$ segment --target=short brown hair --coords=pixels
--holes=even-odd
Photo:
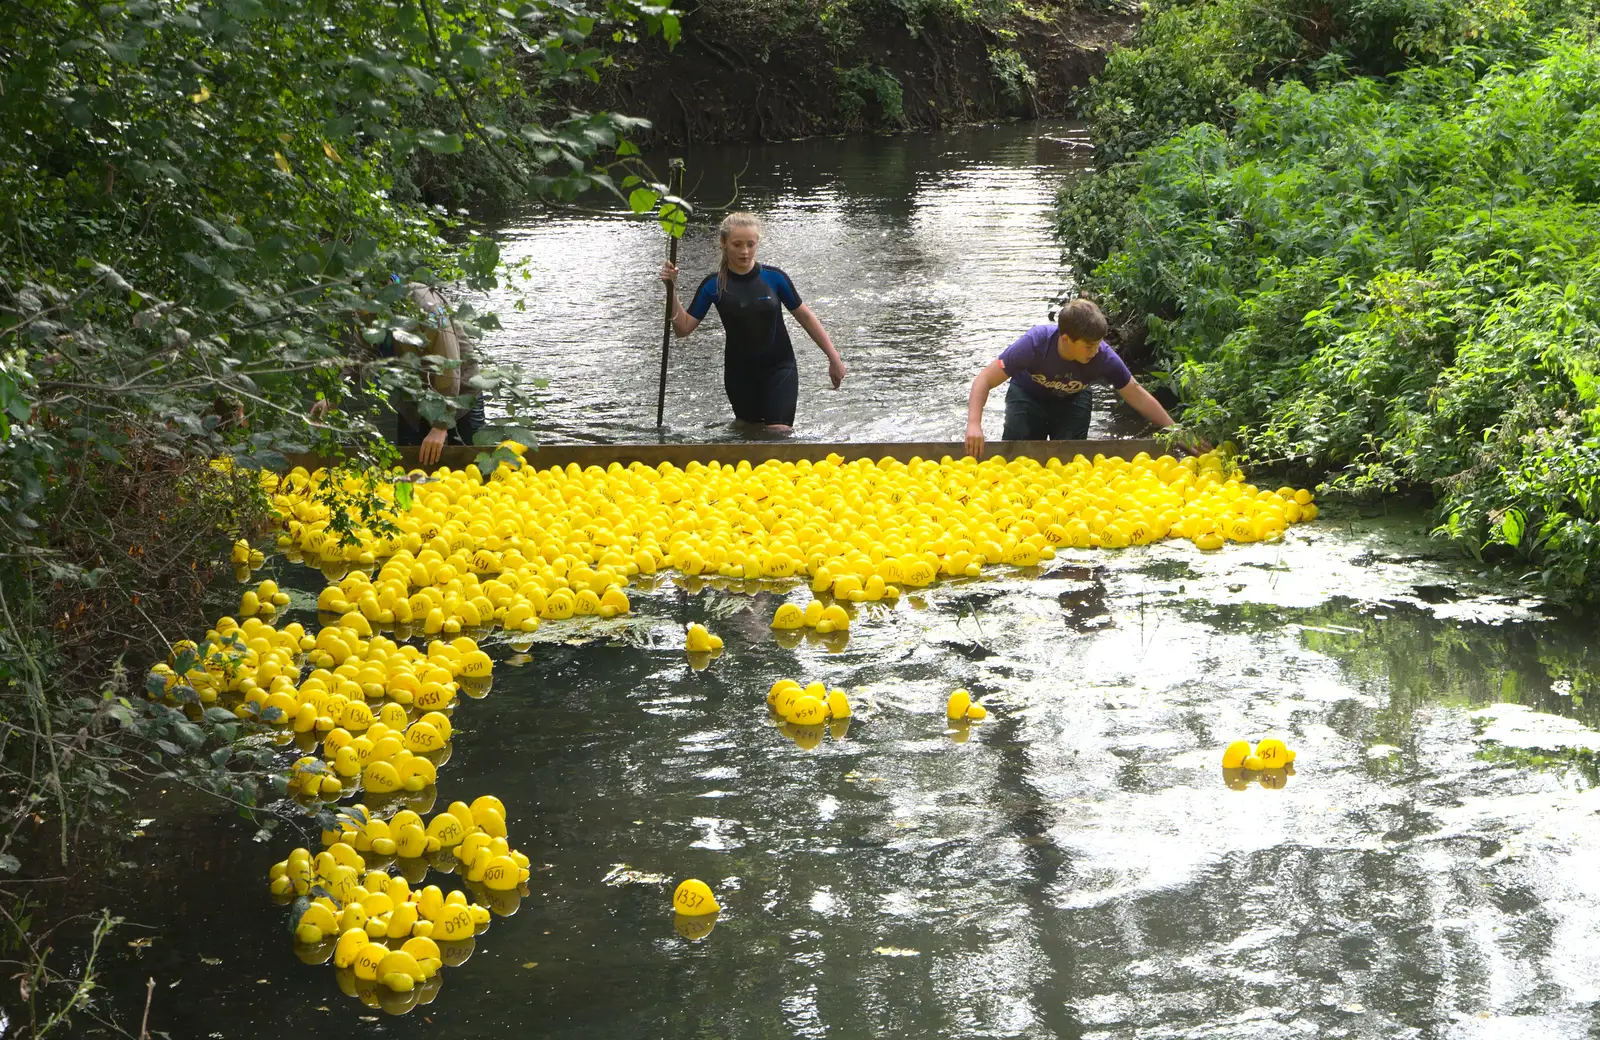
[[[1058,333],[1076,341],[1098,343],[1104,340],[1109,328],[1108,321],[1098,306],[1091,299],[1079,297],[1060,309],[1057,321]]]

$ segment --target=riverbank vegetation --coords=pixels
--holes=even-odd
[[[1573,4],[1354,4],[1334,20],[1325,5],[1222,3],[1157,6],[1132,48],[1115,54],[1087,102],[1102,170],[1062,195],[1058,230],[1087,288],[1106,297],[1135,335],[1147,334],[1157,363],[1188,406],[1183,422],[1238,445],[1253,462],[1326,475],[1333,489],[1368,495],[1421,484],[1434,493],[1439,534],[1557,596],[1590,599],[1600,592],[1600,332],[1600,212],[1593,126],[1600,115],[1600,57],[1593,48],[1588,10]]]
[[[599,83],[577,93],[586,104],[629,111],[652,121],[651,142],[676,145],[717,141],[771,141],[830,134],[926,129],[1009,117],[1066,115],[1074,95],[1101,67],[1113,43],[1125,39],[1135,19],[1135,5],[1114,0],[780,0],[771,4],[744,0],[699,0],[683,5],[683,43],[670,51],[655,41],[616,51],[617,66]]]
[[[528,193],[568,197],[611,180],[636,120],[553,107],[548,92],[603,67],[591,36],[677,35],[675,15],[638,2],[493,4],[446,0],[374,5],[345,0],[140,0],[84,5],[55,0],[16,0],[0,15],[0,391],[0,877],[60,872],[81,830],[132,787],[153,779],[190,783],[248,810],[273,797],[253,756],[230,749],[244,721],[225,711],[147,701],[138,675],[173,653],[166,640],[193,629],[214,568],[263,519],[266,503],[254,470],[288,450],[353,441],[381,451],[369,414],[351,406],[346,376],[359,359],[367,401],[409,386],[427,415],[442,415],[456,404],[422,387],[417,360],[371,361],[372,343],[415,336],[398,278],[489,287],[499,275],[498,249],[444,211],[408,201],[407,177],[428,164],[471,159]],[[492,369],[480,383],[516,410],[514,373]],[[27,949],[27,924],[9,915],[5,949]],[[334,405],[323,423],[308,414],[319,397]],[[462,305],[459,322],[493,323]]]

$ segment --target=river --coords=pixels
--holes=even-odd
[[[1031,325],[1046,321],[1067,287],[1051,228],[1054,195],[1066,174],[1090,161],[1086,133],[1076,123],[1016,124],[942,133],[711,148],[688,154],[686,183],[698,216],[680,245],[681,299],[686,306],[701,277],[717,268],[715,223],[729,204],[758,213],[764,225],[758,259],[786,271],[824,324],[851,370],[839,392],[829,388],[825,357],[790,318],[801,380],[795,437],[823,441],[955,440],[964,432],[966,394],[976,371]],[[653,221],[613,212],[509,221],[501,232],[502,255],[512,264],[526,263],[531,281],[488,297],[506,327],[486,340],[486,353],[550,381],[539,397],[538,428],[554,442],[739,439],[722,386],[722,332],[714,313],[692,337],[671,344],[664,431],[654,427],[665,300],[656,272],[666,256],[666,238]],[[998,438],[1002,418],[999,393],[988,414],[988,433]]]
[[[1182,542],[1111,552],[1069,551],[1041,571],[946,583],[862,611],[846,645],[778,642],[766,624],[785,593],[666,578],[632,589],[634,619],[604,637],[576,623],[546,625],[528,648],[496,645],[493,692],[462,704],[436,804],[492,792],[508,803],[512,842],[533,858],[534,878],[515,915],[496,919],[431,1003],[394,1018],[339,993],[331,967],[302,964],[267,889],[267,867],[315,831],[250,842],[253,827],[208,806],[157,810],[129,845],[127,882],[104,897],[129,918],[106,961],[105,993],[135,1023],[153,977],[151,1027],[176,1038],[376,1037],[729,1038],[1395,1038],[1593,1037],[1600,1026],[1599,798],[1593,761],[1600,666],[1590,626],[1487,582],[1427,536],[1420,513],[1342,506],[1277,545],[1237,545],[1209,556]],[[744,191],[769,225],[762,255],[788,270],[833,330],[853,370],[843,392],[826,390],[819,353],[802,348],[802,437],[865,439],[954,438],[970,371],[1046,310],[1063,285],[1048,231],[1048,204],[1063,168],[1083,159],[1072,126],[1013,126],[921,137],[811,142],[751,149]],[[660,232],[616,215],[513,223],[503,235],[507,256],[528,259],[540,291],[487,347],[551,378],[543,399],[551,439],[652,439]],[[668,418],[673,438],[726,437],[714,328],[676,352]],[[803,747],[770,724],[762,695],[781,676],[850,689],[858,714],[847,730]],[[1223,744],[1275,734],[1300,753],[1285,787],[1243,786],[1218,766]],[[711,883],[725,908],[707,936],[680,935],[668,908],[673,883],[691,875]],[[701,620],[725,637],[729,650],[702,672],[686,664],[681,626]],[[957,685],[986,697],[988,720],[952,730],[941,707]],[[690,157],[708,196],[746,162],[743,149]],[[283,565],[302,617],[321,575]],[[687,242],[686,270],[708,268],[711,244],[702,234]]]

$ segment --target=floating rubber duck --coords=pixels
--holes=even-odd
[[[791,603],[783,603],[776,609],[770,627],[781,630],[795,630],[805,627],[805,616],[803,608]]]
[[[958,689],[947,698],[946,712],[948,721],[980,721],[986,718],[988,713],[985,706],[974,701],[968,690]]]
[[[717,913],[721,908],[708,885],[697,879],[690,878],[680,883],[675,890],[672,901],[674,910],[680,915],[687,917],[697,917]]]
[[[1248,741],[1233,741],[1223,751],[1222,764],[1224,768],[1242,768],[1254,770],[1285,767],[1295,761],[1297,753],[1287,747],[1283,741],[1275,738],[1263,739],[1253,750]]]
[[[721,638],[710,633],[704,626],[697,623],[691,623],[688,627],[687,632],[686,647],[689,653],[717,653],[723,649],[723,642]]]

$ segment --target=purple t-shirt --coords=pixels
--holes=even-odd
[[[1028,395],[1043,401],[1062,401],[1097,382],[1105,382],[1118,391],[1132,381],[1131,373],[1123,361],[1107,343],[1101,341],[1097,354],[1086,363],[1070,361],[1061,356],[1057,347],[1059,332],[1055,324],[1040,324],[1031,328],[1000,354],[999,360],[1008,377]]]

